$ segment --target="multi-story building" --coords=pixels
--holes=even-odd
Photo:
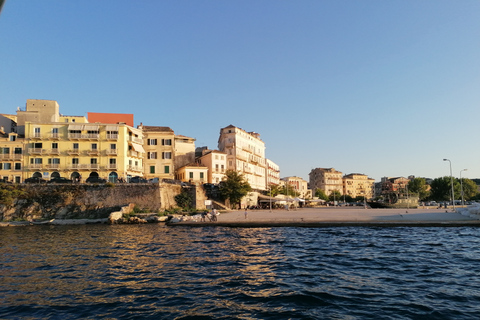
[[[368,178],[368,176],[363,174],[353,173],[343,177],[343,194],[350,196],[353,198],[360,197],[364,197],[367,199],[371,199],[374,195],[374,187],[375,183],[374,179]]]
[[[50,179],[54,177],[64,177],[77,180],[85,179],[90,176],[99,176],[115,182],[119,178],[127,180],[134,175],[143,175],[143,146],[142,131],[122,123],[89,123],[84,116],[62,116],[59,112],[59,106],[56,101],[44,100],[27,100],[26,109],[17,111],[15,129],[19,136],[25,137],[18,140],[23,142],[22,179],[35,176]]]
[[[270,159],[266,159],[266,172],[267,170],[266,179],[266,186],[268,187],[272,185],[277,185],[277,187],[280,183],[280,169],[278,165],[271,160]]]
[[[310,187],[313,191],[317,189],[321,189],[328,195],[330,195],[332,191],[337,191],[343,194],[343,189],[342,172],[338,171],[333,168],[316,168],[311,170],[309,174],[309,181]]]
[[[285,177],[280,180],[282,180],[289,186],[294,189],[294,191],[298,194],[300,198],[311,198],[312,196],[312,192],[308,188],[308,182],[303,179],[299,177],[293,176],[289,177]]]
[[[174,162],[175,168],[179,168],[183,166],[191,164],[195,162],[195,139],[193,138],[181,135],[175,135],[175,147]]]
[[[218,142],[218,149],[227,154],[227,170],[233,170],[243,174],[246,179],[254,190],[266,190],[266,172],[265,149],[265,144],[260,138],[260,134],[253,132],[248,132],[232,125],[227,126],[227,127],[220,129],[220,134]]]
[[[146,179],[156,178],[165,179],[174,179],[175,175],[174,156],[175,135],[173,130],[169,127],[155,126],[146,126],[140,125],[139,129],[143,130],[144,140],[145,157],[144,162],[145,168],[144,175]]]
[[[381,179],[381,192],[382,194],[386,193],[403,191],[406,190],[408,184],[410,180],[407,178],[402,177],[398,177],[390,178],[384,177],[382,178]]]
[[[187,165],[183,166],[177,169],[175,175],[177,180],[179,180],[190,183],[200,183],[202,184],[207,182],[207,178],[208,168],[205,166],[198,163],[194,163]]]
[[[19,137],[18,133],[12,132],[6,133],[3,126],[0,131],[0,179],[4,181],[19,183],[24,180],[23,175],[23,163],[24,139]]]
[[[207,181],[208,183],[217,184],[222,181],[225,177],[226,167],[226,153],[216,150],[211,150],[203,148],[197,148],[197,152],[201,152],[201,155],[197,156],[196,162],[208,168],[208,174]]]

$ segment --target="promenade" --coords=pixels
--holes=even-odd
[[[324,207],[322,208],[299,208],[296,210],[284,210],[278,209],[270,211],[268,210],[248,210],[247,218],[245,218],[244,210],[236,210],[220,214],[216,222],[202,222],[198,219],[194,220],[168,223],[169,226],[215,226],[242,227],[264,227],[287,226],[309,227],[348,226],[480,226],[480,216],[474,217],[463,215],[458,212],[454,212],[450,209],[436,209],[432,208],[426,209],[421,208],[415,209],[374,209],[359,207]]]

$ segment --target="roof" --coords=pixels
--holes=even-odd
[[[142,126],[143,130],[143,131],[150,132],[175,132],[170,127],[162,126]]]
[[[98,122],[102,123],[111,124],[124,123],[132,127],[134,126],[134,115],[132,114],[107,113],[101,113],[87,112],[87,117],[89,122],[92,123]]]

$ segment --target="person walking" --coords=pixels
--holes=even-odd
[[[248,214],[247,207],[245,207],[245,209],[244,214],[246,220],[248,216]]]

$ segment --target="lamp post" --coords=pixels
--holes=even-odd
[[[448,161],[450,165],[450,172],[451,184],[452,200],[453,210],[455,213],[455,209],[454,194],[454,188],[453,183],[452,168],[451,161],[448,159],[443,159],[443,161]]]
[[[464,205],[464,194],[463,190],[462,175],[462,171],[466,171],[469,169],[464,169],[460,171],[460,178],[461,188],[461,192],[462,208]]]

